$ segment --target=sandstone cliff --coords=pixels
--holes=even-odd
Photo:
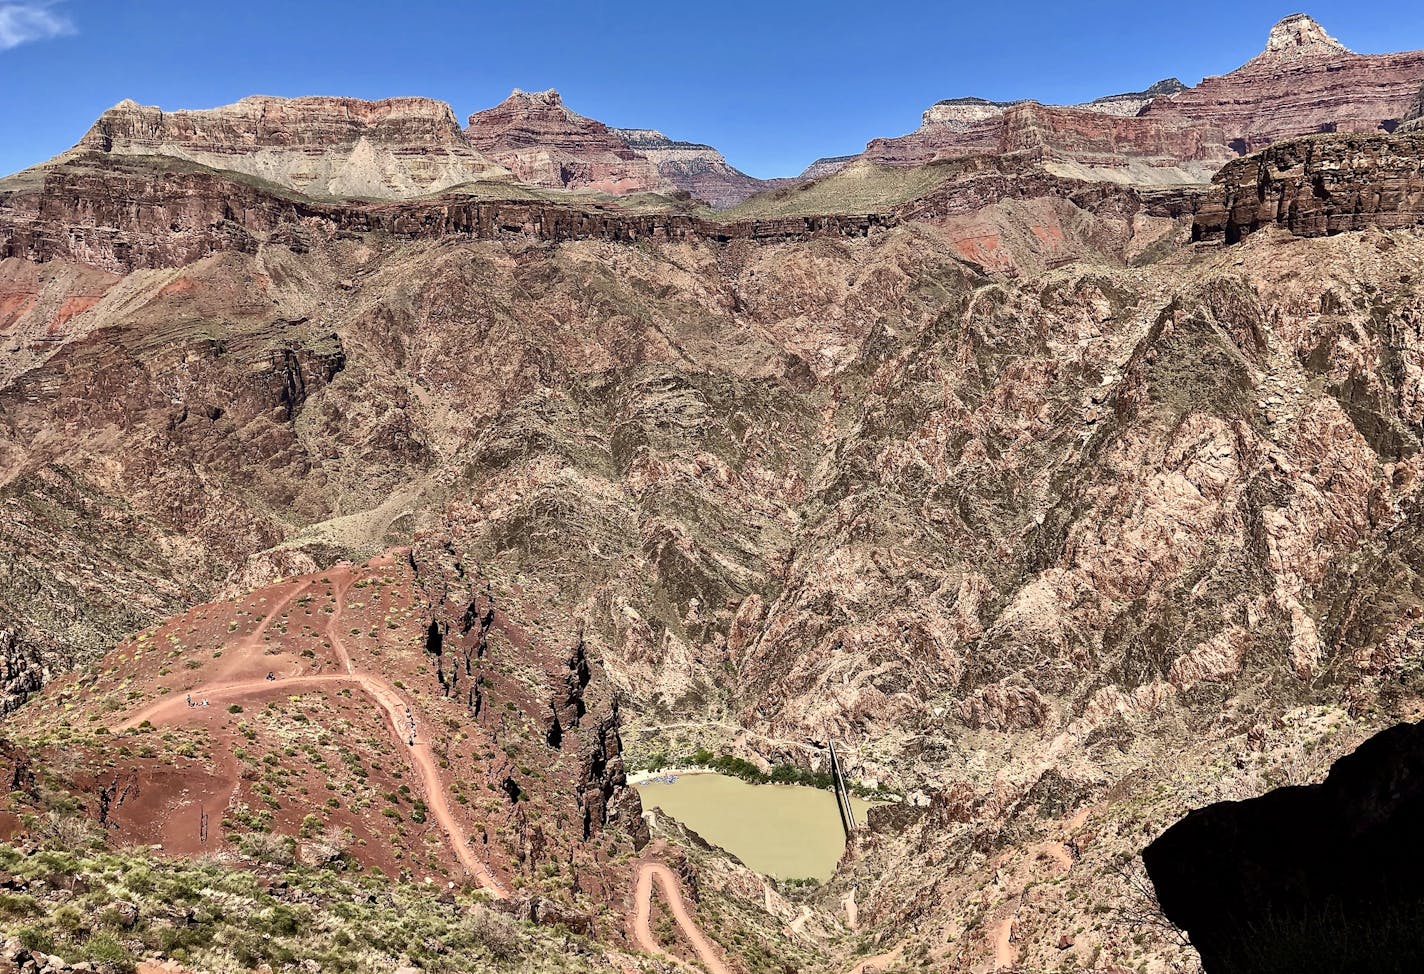
[[[664,192],[675,188],[653,161],[633,149],[617,131],[566,108],[558,91],[526,92],[516,89],[502,104],[469,116],[465,133],[471,145],[514,172],[521,181],[543,187],[590,190],[607,193]]]
[[[1327,132],[1389,132],[1405,115],[1424,78],[1424,51],[1377,55],[1359,55],[1348,50],[1308,17],[1299,13],[1283,20],[1271,30],[1265,51],[1240,68],[1225,75],[1207,78],[1193,88],[1152,102],[1143,112],[1144,117],[1179,123],[1204,123],[1221,129],[1234,151],[1242,155],[1288,137]]]
[[[399,98],[373,102],[333,97],[280,98],[257,96],[217,109],[169,112],[124,101],[104,113],[75,148],[119,156],[166,156],[241,174],[317,197],[354,197],[400,199],[436,192],[462,183],[509,180],[508,172],[468,146],[448,105],[425,98]]]
[[[1279,226],[1298,236],[1317,236],[1368,227],[1399,228],[1424,224],[1424,134],[1388,135],[1319,136],[1280,143],[1228,165],[1214,179],[1215,191],[1196,213],[1193,229],[1194,240],[1224,239],[1229,244],[1262,227]]]

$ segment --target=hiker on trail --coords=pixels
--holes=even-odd
[[[274,672],[269,670],[266,676],[266,680],[271,681],[275,680]]]
[[[201,706],[205,708],[209,706],[209,702],[208,698],[203,698]]]
[[[193,708],[194,704],[191,694],[187,694],[186,697],[186,703],[189,708]]]

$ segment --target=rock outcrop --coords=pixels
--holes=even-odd
[[[1198,240],[1222,239],[1229,244],[1262,227],[1279,226],[1298,236],[1317,236],[1373,226],[1387,229],[1420,225],[1424,220],[1424,133],[1390,136],[1320,136],[1279,143],[1253,155],[1228,164],[1215,178],[1213,196],[1200,207],[1194,218],[1193,237]]]
[[[1156,99],[1143,110],[1143,116],[1181,124],[1202,123],[1221,129],[1234,152],[1243,155],[1284,139],[1315,133],[1366,133],[1391,131],[1406,113],[1424,78],[1424,51],[1364,56],[1349,51],[1306,15],[1296,13],[1273,27],[1264,52],[1229,74],[1204,79],[1200,84],[1171,96]]]
[[[1402,724],[1379,733],[1335,764],[1322,784],[1281,788],[1251,800],[1219,803],[1190,813],[1145,849],[1142,855],[1165,915],[1188,932],[1208,974],[1277,971],[1319,972],[1419,970],[1424,960],[1418,925],[1424,917],[1424,833],[1418,826],[1424,815],[1424,724]]]
[[[459,238],[480,240],[521,239],[554,242],[582,240],[751,242],[766,243],[865,236],[903,223],[966,216],[1006,200],[1061,200],[1086,213],[1106,213],[1129,226],[1134,214],[1178,220],[1196,205],[1189,193],[1145,193],[1113,181],[1095,182],[1053,175],[1036,164],[1036,155],[1029,153],[940,161],[941,185],[905,201],[868,212],[832,213],[802,212],[760,218],[712,219],[676,210],[629,210],[612,203],[516,199],[483,199],[462,195],[377,204],[318,200],[272,192],[198,166],[182,171],[166,165],[161,173],[142,160],[80,155],[44,170],[40,182],[0,183],[0,256],[41,262],[67,258],[112,272],[178,267],[216,252],[255,253],[263,243],[278,243],[300,253],[322,242],[376,234],[400,240]],[[1108,249],[1120,253],[1125,240],[1114,240]]]
[[[813,162],[798,176],[797,181],[803,181],[821,178],[839,172],[852,162],[860,158],[858,154],[819,158]]]
[[[424,98],[397,98],[375,101],[333,97],[284,98],[255,96],[221,108],[167,112],[126,100],[105,112],[76,146],[78,151],[124,156],[163,156],[245,175],[312,196],[402,199],[433,193],[464,183],[509,180],[509,173],[468,145],[448,104]]]
[[[662,177],[677,188],[718,209],[731,207],[755,194],[785,182],[785,180],[762,180],[742,172],[729,164],[720,152],[708,145],[672,140],[656,129],[611,129],[626,142],[629,147],[652,162]]]
[[[1409,116],[1424,75],[1424,51],[1364,56],[1349,51],[1306,15],[1286,17],[1271,30],[1265,50],[1239,69],[1188,88],[1169,78],[1144,91],[1111,95],[1077,106],[1045,106],[1032,101],[993,102],[975,97],[939,101],[924,113],[920,129],[903,137],[870,141],[863,157],[890,165],[919,166],[937,159],[977,153],[1007,153],[1033,149],[1051,171],[1143,184],[1205,182],[1226,162],[1281,140],[1320,132],[1391,132]],[[1118,117],[1105,125],[1102,115]]]
[[[525,92],[517,89],[496,107],[470,115],[466,135],[472,144],[513,171],[522,181],[536,186],[619,194],[646,192],[684,192],[717,208],[727,208],[776,183],[751,177],[731,166],[717,149],[705,144],[674,140],[654,129],[614,128],[569,110],[556,90]]]
[[[565,106],[558,91],[528,92],[517,89],[498,106],[470,115],[465,133],[473,146],[512,171],[521,181],[540,187],[588,190],[612,194],[643,192],[665,192],[675,188],[653,161],[633,149],[617,131],[598,121],[581,116]]]
[[[1424,84],[1421,84],[1421,88],[1412,105],[1406,112],[1396,131],[1402,134],[1424,131]]]
[[[299,252],[315,240],[369,233],[389,234],[402,239],[430,239],[452,236],[474,239],[523,238],[555,242],[588,239],[621,241],[685,239],[779,241],[824,236],[860,236],[897,222],[893,213],[815,215],[727,222],[706,219],[675,210],[631,211],[617,206],[535,199],[480,199],[463,196],[375,205],[280,195],[201,167],[159,172],[135,159],[111,164],[93,156],[80,156],[46,169],[38,185],[28,182],[9,189],[0,182],[0,256],[43,262],[63,257],[114,271],[180,266],[216,252],[254,253],[262,241],[283,242]]]
[[[897,139],[880,139],[870,142],[864,157],[878,163],[901,166],[920,166],[942,159],[969,155],[1031,153],[1052,171],[1132,183],[1159,183],[1204,182],[1232,156],[1225,146],[1221,131],[1208,125],[1163,123],[1150,118],[1121,116],[1078,107],[1058,107],[1023,101],[1007,107],[957,104],[926,112],[927,123],[914,133]],[[952,117],[944,111],[952,106]]]
[[[1135,116],[1156,98],[1172,96],[1186,90],[1186,86],[1176,77],[1161,80],[1143,91],[1122,93],[1100,97],[1077,107],[1093,110],[1109,114],[1125,116]]]

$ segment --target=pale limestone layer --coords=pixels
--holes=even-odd
[[[437,192],[465,183],[510,180],[510,173],[467,144],[448,104],[424,98],[401,98],[376,101],[329,97],[283,98],[256,96],[217,109],[169,111],[125,100],[103,114],[75,148],[124,156],[164,156],[244,175],[313,196],[385,199],[406,199]]]

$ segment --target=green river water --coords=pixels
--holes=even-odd
[[[659,809],[678,820],[710,842],[730,852],[755,871],[780,879],[829,880],[846,844],[833,792],[799,785],[752,784],[730,776],[709,773],[678,776],[674,784],[651,782],[637,785],[644,807]],[[852,797],[857,820],[863,824],[868,802]]]

